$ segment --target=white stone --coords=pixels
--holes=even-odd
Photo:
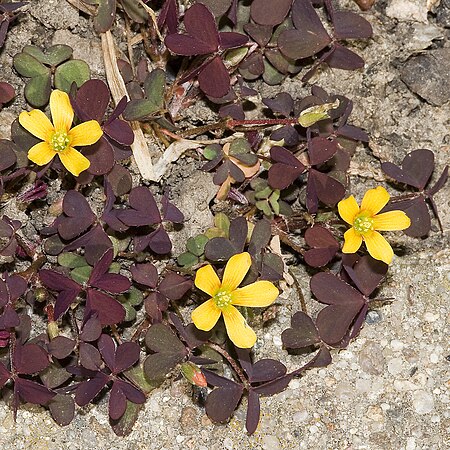
[[[400,358],[391,358],[393,359],[389,360],[387,364],[389,373],[394,376],[400,374],[403,370],[403,360]]]
[[[393,351],[401,351],[404,347],[404,343],[398,340],[392,340],[391,343],[391,347]]]
[[[425,414],[429,413],[434,410],[434,400],[431,394],[427,392],[422,390],[417,390],[419,391],[414,392],[412,402],[415,412],[419,414]]]
[[[275,346],[276,345],[278,347],[282,347],[282,341],[280,336],[279,335],[275,335],[272,340]]]
[[[262,440],[262,448],[265,450],[280,450],[281,448],[280,443],[277,437],[273,435],[266,435]]]
[[[299,423],[304,422],[308,419],[309,415],[307,410],[305,409],[303,410],[298,411],[293,415],[293,419],[294,421]]]
[[[223,444],[224,448],[227,450],[232,450],[233,448],[233,441],[229,438],[228,437],[224,439]]]

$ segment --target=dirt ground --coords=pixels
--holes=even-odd
[[[241,407],[228,425],[212,425],[202,409],[191,402],[192,390],[182,381],[172,382],[155,391],[146,404],[132,433],[124,439],[116,437],[108,425],[107,407],[104,401],[80,410],[69,427],[60,428],[41,407],[23,406],[14,425],[12,413],[0,403],[0,444],[6,449],[188,449],[199,450],[222,449],[352,449],[385,450],[446,449],[450,440],[450,308],[449,303],[450,281],[450,188],[448,183],[435,197],[445,234],[440,233],[435,219],[429,238],[421,240],[393,235],[391,242],[404,248],[405,256],[394,260],[380,294],[396,300],[371,312],[359,337],[344,351],[336,352],[332,365],[324,369],[309,371],[303,378],[294,380],[284,392],[262,401],[262,420],[255,434],[248,437],[245,431],[245,409]],[[425,147],[436,152],[436,177],[450,160],[450,3],[444,0],[377,0],[373,9],[363,15],[372,23],[375,37],[367,43],[354,43],[366,62],[365,68],[356,72],[325,69],[311,81],[331,92],[343,94],[353,100],[355,106],[350,120],[370,133],[370,144],[359,147],[351,165],[353,193],[360,196],[359,186],[372,187],[385,180],[379,163],[388,160],[399,163],[409,151]],[[46,46],[62,42],[74,48],[74,56],[88,60],[94,77],[105,78],[100,41],[93,31],[91,23],[64,0],[31,0],[28,13],[21,16],[8,36],[6,44],[0,54],[1,79],[13,84],[20,93],[24,84],[11,67],[11,58],[27,44]],[[185,156],[172,167],[165,180],[175,196],[174,202],[186,215],[187,221],[180,240],[202,231],[210,224],[211,214],[208,206],[216,190],[210,175],[196,170],[199,163]],[[287,356],[282,348],[280,332],[288,327],[291,314],[299,309],[299,301],[293,289],[281,299],[279,321],[263,330],[263,344],[256,348],[257,356],[278,356],[293,368],[299,357]],[[285,81],[282,87],[260,87],[261,96],[268,97],[283,89],[297,99],[310,91],[297,77]],[[8,138],[10,123],[26,105],[20,96],[0,113],[0,138]],[[186,112],[186,121],[210,121],[211,112],[202,102],[198,102]],[[294,270],[305,293],[309,293],[309,277],[301,265]],[[114,34],[122,52],[127,48],[121,23],[115,27]],[[358,10],[354,3],[342,1],[341,6]],[[184,249],[174,246],[175,256]]]

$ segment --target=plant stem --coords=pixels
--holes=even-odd
[[[218,345],[209,341],[205,344],[207,345],[211,348],[216,351],[224,357],[232,367],[238,376],[240,380],[244,385],[247,390],[248,388],[248,381],[244,374],[242,370],[236,362],[229,354],[228,352]]]

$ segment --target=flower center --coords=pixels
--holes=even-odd
[[[223,308],[231,304],[232,300],[232,294],[226,291],[220,291],[214,296],[214,300],[218,308]]]
[[[353,223],[353,226],[356,231],[362,234],[364,234],[371,230],[373,230],[373,218],[369,217],[365,214],[361,214],[356,217]]]
[[[67,133],[65,132],[59,131],[55,131],[57,132],[54,132],[50,139],[49,143],[52,148],[55,152],[61,152],[65,150],[69,146],[70,142],[70,140]]]

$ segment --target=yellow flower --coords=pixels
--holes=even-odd
[[[380,186],[375,189],[368,190],[364,196],[360,208],[352,195],[338,203],[338,211],[343,220],[352,226],[344,235],[344,245],[342,249],[343,253],[355,253],[360,247],[363,240],[366,244],[367,250],[372,257],[385,263],[390,264],[393,257],[393,251],[390,245],[378,231],[387,231],[404,230],[412,224],[409,218],[403,211],[396,210],[378,214],[388,202],[390,198],[389,193],[382,187]]]
[[[55,89],[50,95],[50,108],[53,124],[41,110],[35,109],[28,112],[22,112],[19,116],[19,123],[29,132],[43,141],[33,146],[28,153],[28,158],[36,164],[41,166],[49,163],[57,154],[68,171],[77,176],[90,166],[90,161],[73,147],[78,146],[85,146],[93,144],[99,140],[103,133],[98,122],[94,120],[82,123],[71,129],[74,116],[74,112],[67,93]]]
[[[233,306],[258,307],[266,307],[273,303],[279,294],[278,290],[270,281],[258,281],[242,288],[238,288],[251,266],[251,258],[248,252],[244,252],[231,257],[225,268],[222,283],[211,265],[204,266],[197,271],[195,281],[195,286],[213,297],[199,306],[192,313],[192,320],[197,328],[206,331],[211,330],[219,319],[221,314],[223,315],[228,335],[233,343],[239,348],[250,348],[256,343],[256,335],[239,311]]]

